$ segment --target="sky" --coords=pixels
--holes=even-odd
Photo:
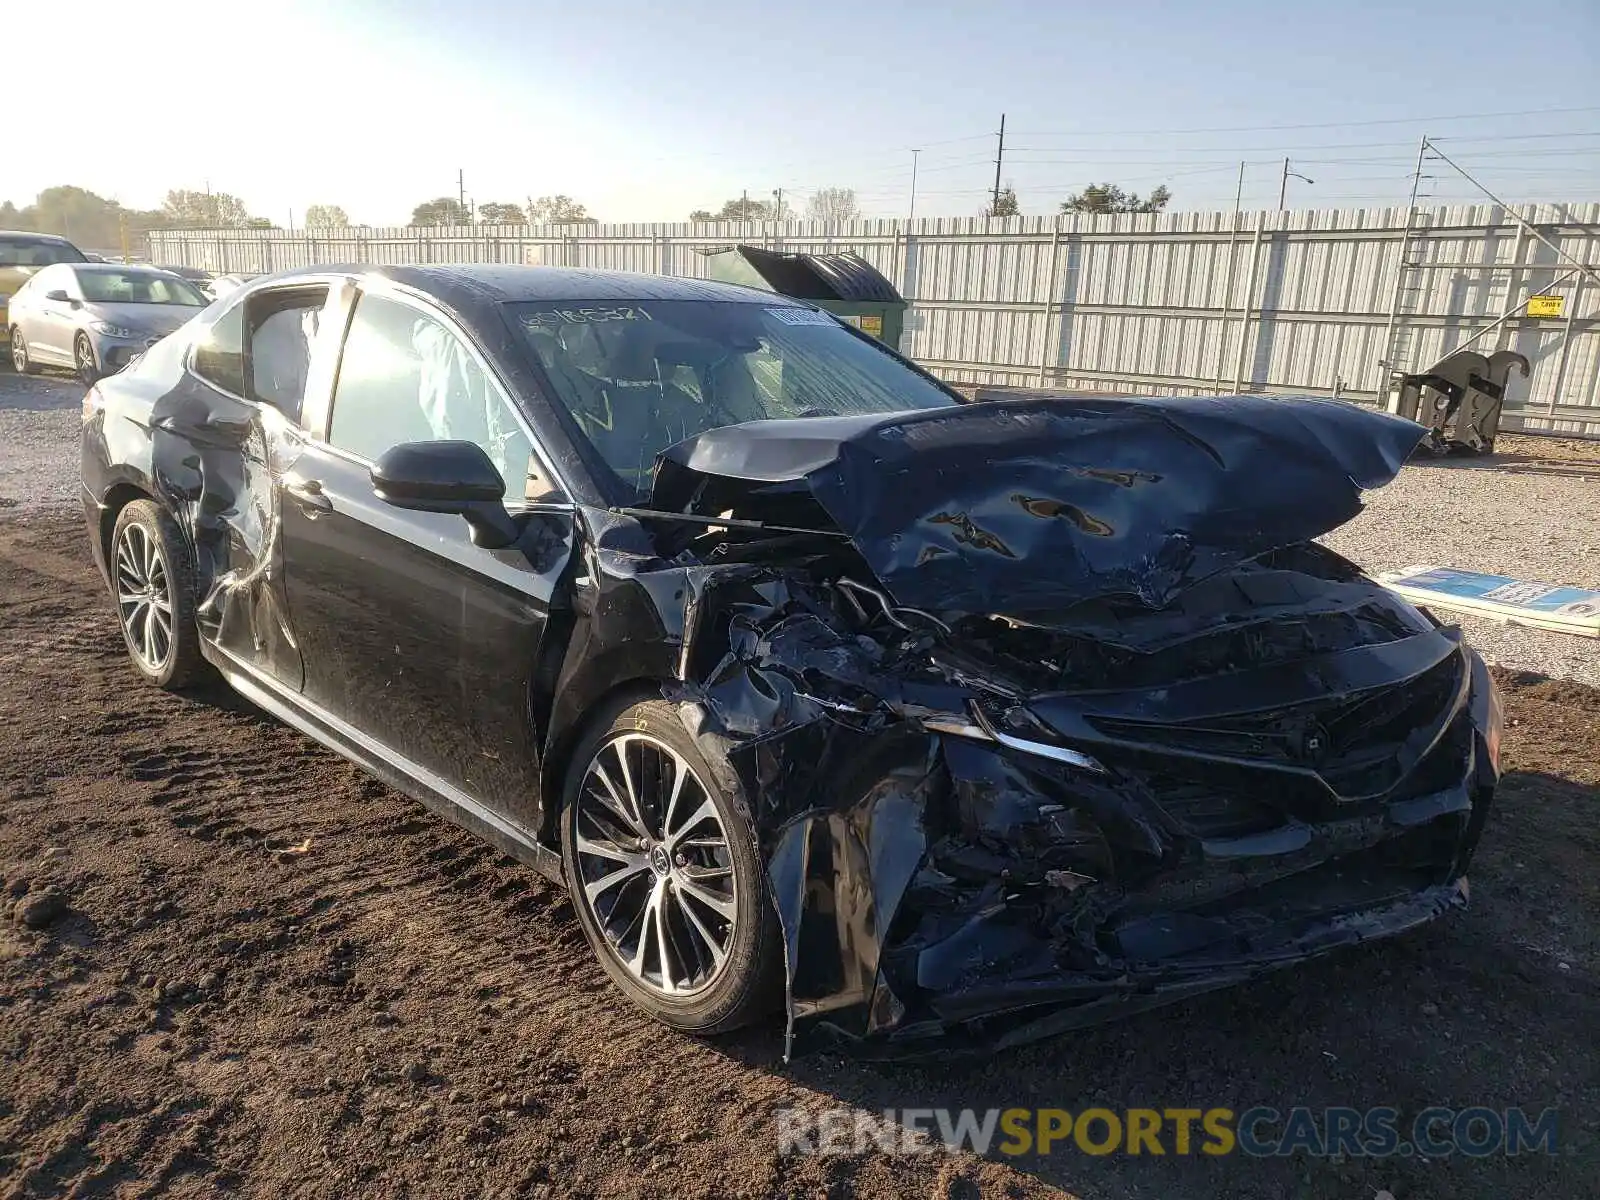
[[[511,0],[76,0],[71,5],[26,3],[6,15],[9,146],[0,175],[0,198],[23,204],[48,185],[77,184],[133,207],[156,207],[168,188],[209,188],[242,196],[252,212],[285,225],[313,203],[339,204],[358,224],[403,224],[417,203],[464,189],[478,203],[565,192],[603,221],[674,221],[742,194],[768,200],[776,188],[798,209],[819,187],[852,187],[866,216],[906,216],[916,158],[916,216],[977,215],[993,186],[1000,114],[1007,125],[1001,183],[1015,186],[1024,214],[1054,213],[1064,197],[1093,181],[1173,191],[1170,211],[1232,208],[1244,160],[1243,206],[1275,208],[1286,155],[1297,178],[1288,179],[1288,207],[1350,207],[1405,203],[1422,134],[1504,200],[1600,201],[1600,2],[1566,0],[1516,5],[1475,0],[1296,4],[1286,0],[1082,4],[1065,0],[892,0],[739,5],[639,0],[552,4]],[[1483,198],[1444,161],[1425,167],[1421,198],[1438,203]]]

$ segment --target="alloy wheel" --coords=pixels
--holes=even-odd
[[[85,384],[94,384],[97,376],[97,367],[92,347],[87,337],[80,334],[75,341],[75,363],[78,376]]]
[[[644,733],[622,732],[600,745],[592,758],[575,801],[573,834],[579,877],[574,883],[577,901],[589,907],[612,955],[636,981],[661,996],[679,998],[703,991],[719,977],[727,963],[740,915],[726,827],[709,790],[685,759],[668,745]]]
[[[115,552],[117,601],[120,615],[130,649],[143,667],[153,675],[161,673],[173,649],[173,611],[169,573],[155,538],[142,524],[130,523],[123,528]]]
[[[10,343],[12,364],[16,373],[21,374],[27,373],[29,363],[26,345],[22,338],[20,329],[13,328],[10,333]]]

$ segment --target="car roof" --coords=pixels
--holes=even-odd
[[[279,280],[301,275],[334,273],[381,278],[422,291],[455,308],[472,308],[486,303],[597,301],[611,302],[677,300],[724,301],[765,304],[769,306],[804,306],[788,297],[738,285],[697,279],[639,273],[571,268],[491,264],[448,264],[385,266],[366,264],[344,264],[292,269],[272,277]]]
[[[52,244],[66,246],[76,250],[78,248],[67,239],[57,235],[27,231],[0,230],[0,238],[32,242],[38,244]]]
[[[54,264],[70,266],[79,273],[137,273],[159,275],[177,275],[172,270],[147,264],[127,263],[105,263],[87,262],[82,263]]]

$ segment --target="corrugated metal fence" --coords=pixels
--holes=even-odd
[[[1419,209],[1408,229],[1406,207],[1357,210],[892,221],[557,226],[158,231],[150,234],[152,260],[225,272],[259,272],[320,263],[535,263],[704,276],[705,250],[739,241],[806,253],[853,250],[874,263],[911,302],[903,350],[952,382],[1144,392],[1298,391],[1374,400],[1385,387],[1384,361],[1419,371],[1516,307],[1517,314],[1472,343],[1481,352],[1516,349],[1534,364],[1530,379],[1512,378],[1507,424],[1552,432],[1600,432],[1600,286],[1492,204]],[[1516,212],[1573,260],[1600,266],[1600,204],[1524,206]],[[1536,293],[1564,297],[1561,317],[1529,317],[1519,306]]]

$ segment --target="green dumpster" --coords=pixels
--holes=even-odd
[[[708,257],[708,277],[714,280],[754,287],[809,301],[898,351],[904,326],[906,303],[891,283],[863,257],[852,253],[820,255],[774,251],[742,244],[700,251]]]

